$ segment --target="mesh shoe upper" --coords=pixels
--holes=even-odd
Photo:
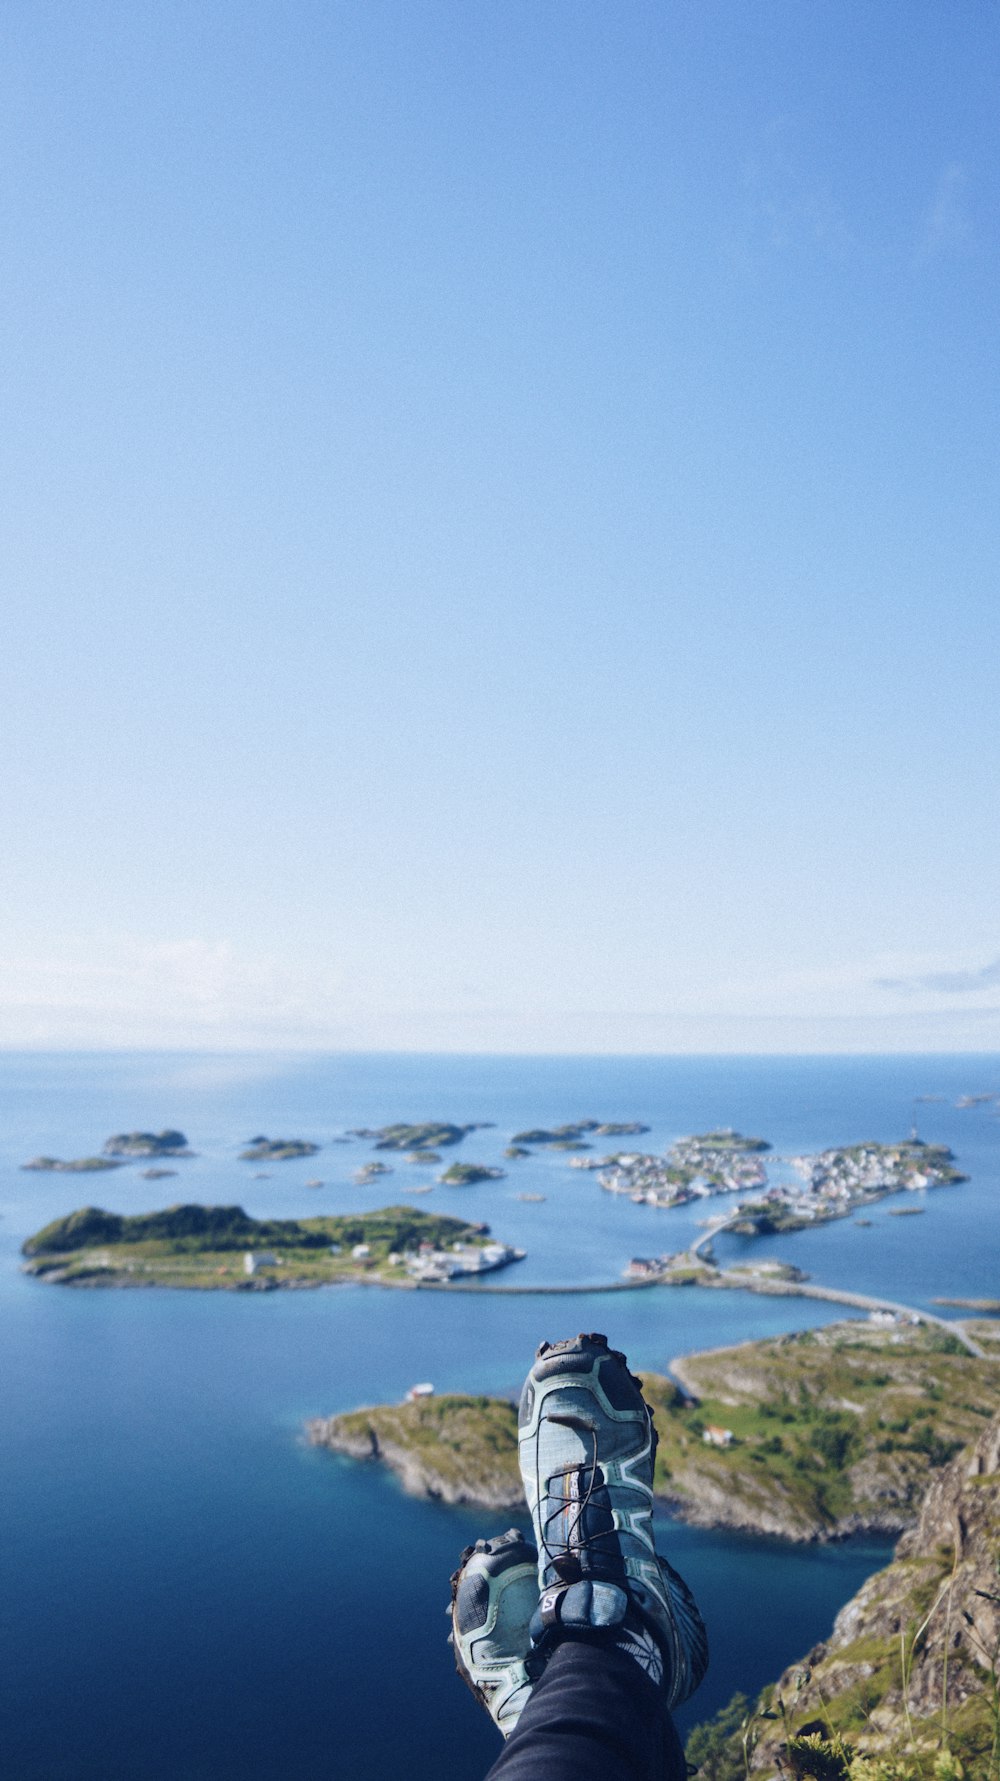
[[[480,1540],[463,1552],[461,1565],[452,1578],[452,1639],[458,1671],[505,1736],[509,1736],[528,1698],[539,1661],[531,1650],[530,1621],[538,1602],[537,1551],[516,1528],[488,1540]]]
[[[673,1707],[695,1690],[708,1664],[707,1640],[697,1607],[681,1577],[655,1553],[652,1526],[655,1431],[650,1411],[623,1355],[610,1349],[604,1337],[593,1333],[555,1344],[542,1344],[526,1381],[519,1410],[519,1451],[522,1475],[539,1551],[538,1576],[540,1599],[532,1630],[537,1642],[555,1627],[595,1629],[622,1627],[631,1605],[655,1632],[666,1662],[663,1683],[668,1705]]]

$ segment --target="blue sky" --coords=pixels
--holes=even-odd
[[[4,241],[0,550],[4,592],[0,1043],[618,1051],[1000,1049],[997,781],[998,21],[986,3],[812,6],[789,0],[312,3],[72,4],[10,0],[0,21]]]

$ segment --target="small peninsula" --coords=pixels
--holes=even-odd
[[[240,1152],[240,1160],[253,1161],[290,1160],[309,1157],[316,1154],[320,1148],[318,1144],[299,1139],[270,1139],[261,1135],[250,1140],[247,1148]]]
[[[830,1540],[861,1532],[895,1533],[912,1524],[931,1470],[946,1463],[965,1442],[976,1437],[996,1407],[997,1361],[973,1358],[944,1332],[906,1325],[890,1333],[878,1325],[850,1322],[687,1357],[673,1364],[675,1379],[652,1373],[642,1374],[643,1390],[655,1413],[659,1436],[654,1485],[657,1495],[684,1519],[703,1526],[723,1526],[801,1541]],[[379,1406],[310,1424],[310,1438],[344,1453],[383,1459],[404,1477],[408,1488],[453,1501],[473,1501],[505,1507],[517,1503],[515,1410],[506,1400],[453,1395],[400,1406]]]
[[[165,1286],[256,1291],[358,1281],[395,1285],[437,1284],[459,1275],[493,1271],[521,1258],[522,1253],[490,1239],[488,1226],[398,1206],[365,1213],[289,1219],[255,1219],[238,1206],[205,1206],[191,1204],[139,1215],[124,1215],[89,1206],[51,1223],[23,1244],[26,1272],[51,1283],[82,1286]]]
[[[444,1395],[424,1397],[399,1405],[378,1406],[310,1422],[306,1427],[310,1442],[357,1459],[378,1459],[396,1472],[407,1492],[452,1503],[475,1503],[498,1509],[517,1508],[524,1502],[517,1456],[517,1417],[514,1403],[485,1396]]]

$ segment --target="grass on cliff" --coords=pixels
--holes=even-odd
[[[521,1501],[522,1491],[517,1455],[517,1412],[514,1403],[493,1397],[445,1394],[408,1403],[364,1409],[335,1416],[326,1425],[330,1435],[366,1440],[374,1433],[380,1446],[391,1446],[412,1457],[445,1485],[475,1498],[478,1489],[486,1497],[515,1504]]]
[[[659,1495],[689,1496],[684,1481],[693,1471],[728,1493],[740,1489],[758,1496],[757,1478],[802,1520],[830,1530],[845,1516],[902,1523],[913,1510],[926,1484],[928,1469],[942,1465],[979,1432],[997,1406],[995,1362],[975,1360],[954,1338],[934,1327],[902,1325],[888,1330],[854,1322],[692,1357],[684,1366],[700,1401],[686,1407],[670,1382],[646,1375],[645,1391],[656,1412],[660,1437],[655,1484]],[[724,1450],[707,1445],[702,1436],[709,1425],[731,1429],[734,1441]]]

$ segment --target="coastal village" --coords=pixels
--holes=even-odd
[[[765,1140],[747,1137],[728,1129],[678,1140],[663,1157],[638,1153],[625,1153],[604,1159],[601,1164],[577,1165],[599,1167],[598,1182],[608,1192],[624,1195],[636,1202],[667,1209],[720,1193],[751,1191],[766,1186],[767,1175],[759,1153],[771,1149]]]
[[[794,1231],[841,1218],[888,1195],[955,1184],[966,1179],[955,1167],[948,1146],[926,1144],[913,1132],[908,1140],[891,1145],[869,1142],[786,1159],[799,1178],[770,1184],[759,1153],[770,1148],[762,1139],[745,1139],[735,1132],[718,1132],[678,1141],[662,1160],[652,1156],[620,1156],[598,1177],[604,1190],[626,1195],[637,1203],[670,1208],[723,1193],[752,1195],[739,1200],[731,1211],[717,1213],[704,1221],[705,1235],[687,1250],[655,1257],[632,1257],[622,1277],[636,1284],[692,1279],[694,1270],[709,1267],[710,1238],[724,1230],[748,1236]],[[784,1264],[759,1264],[754,1273],[781,1269],[788,1279]]]

